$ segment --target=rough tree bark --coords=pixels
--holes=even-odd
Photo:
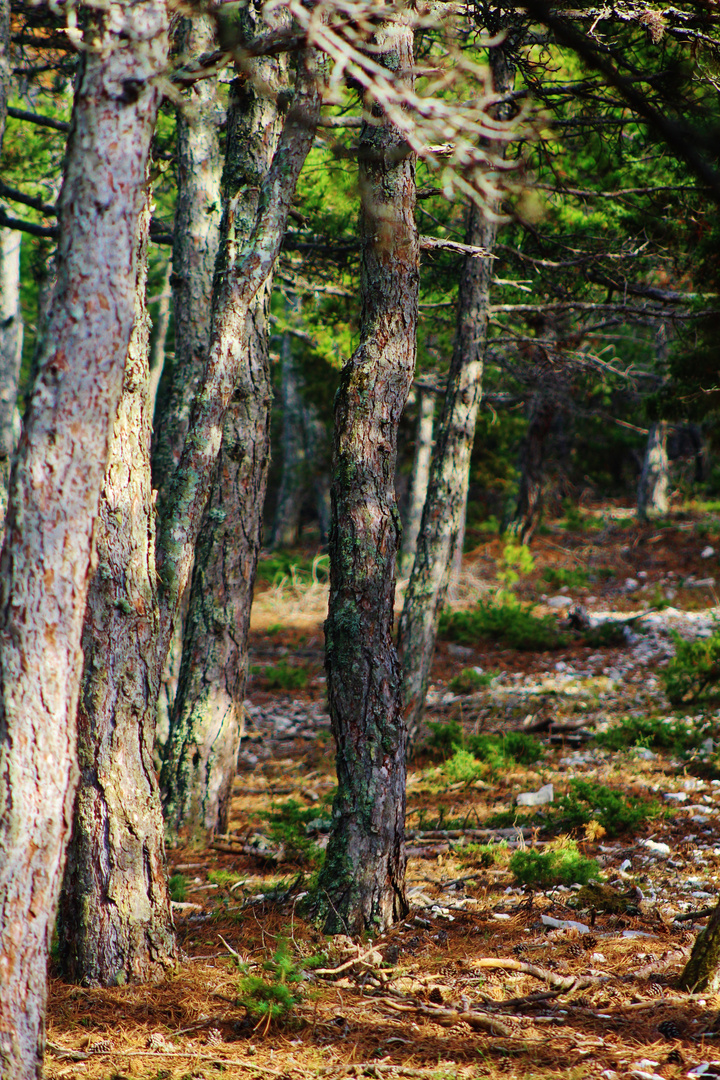
[[[167,64],[167,8],[162,0],[138,0],[105,16],[101,11],[85,30],[96,46],[83,53],[83,69],[78,80],[61,197],[57,285],[34,388],[11,480],[7,526],[0,567],[0,868],[0,1072],[5,1080],[28,1080],[42,1072],[47,953],[63,871],[77,779],[75,716],[82,658],[80,645],[94,525],[133,321],[136,277],[135,245],[149,149],[160,93],[155,80]]]
[[[400,670],[392,635],[395,565],[400,532],[394,489],[398,423],[413,379],[418,302],[419,250],[415,219],[415,161],[400,133],[376,105],[366,103],[371,115],[361,129],[359,155],[362,314],[359,346],[343,370],[336,400],[330,546],[331,573],[329,611],[326,627],[326,662],[331,720],[337,747],[338,789],[333,808],[333,824],[316,898],[327,932],[380,931],[407,913],[404,886],[406,861],[404,835],[405,795],[405,731],[401,713]],[[376,44],[384,63],[412,79],[413,31],[400,17],[379,27]]]
[[[517,537],[521,544],[528,544],[539,523],[542,507],[543,469],[547,439],[557,412],[557,404],[554,392],[544,387],[535,392],[531,400],[528,428],[520,450],[520,481],[517,501],[512,520],[508,526],[508,531]]]
[[[456,331],[445,397],[432,460],[429,483],[411,576],[406,593],[399,629],[399,650],[402,664],[404,712],[411,746],[423,714],[439,619],[447,593],[451,562],[464,521],[469,479],[470,460],[481,393],[493,260],[465,257],[458,296]],[[498,226],[473,203],[467,208],[466,243],[493,251]],[[501,94],[513,88],[514,68],[507,53],[500,47],[489,51],[495,93]],[[495,146],[494,153],[502,153],[502,146]]]
[[[698,934],[689,959],[678,980],[678,988],[685,991],[717,993],[720,988],[720,904],[718,904],[712,914],[705,929]]]
[[[5,128],[12,73],[10,54],[10,0],[0,0],[0,145],[1,147]]]
[[[197,81],[185,94],[182,105],[177,111],[177,193],[171,279],[174,321],[175,355],[159,384],[155,410],[152,458],[153,485],[158,491],[158,514],[164,514],[167,485],[179,461],[188,427],[192,403],[201,385],[210,345],[213,277],[220,237],[222,161],[219,122],[222,112],[216,79],[206,79]],[[166,744],[179,675],[184,617],[178,618],[162,677],[158,709],[158,733],[163,749]],[[216,48],[216,34],[213,20],[202,15],[180,21],[175,39],[180,58],[191,58]]]
[[[161,777],[168,839],[205,839],[208,832],[226,832],[230,800],[242,730],[242,711],[247,672],[247,638],[257,560],[259,554],[270,451],[271,382],[268,351],[266,302],[271,288],[271,274],[251,306],[247,321],[244,364],[227,412],[216,474],[197,546],[183,640],[180,674]],[[277,96],[287,84],[287,60],[283,58],[257,60],[232,86],[228,113],[226,163],[224,174],[222,238],[217,272],[219,281],[250,234],[258,211],[259,196],[278,143],[282,122],[277,106]],[[247,28],[248,34],[260,32],[254,21]],[[253,13],[248,9],[245,19],[249,24]]]
[[[667,447],[667,422],[661,421],[651,426],[648,436],[643,464],[638,484],[637,503],[638,516],[642,520],[649,520],[667,514],[669,509],[669,471]]]
[[[154,551],[154,522],[150,462],[151,406],[149,399],[149,321],[145,301],[150,203],[143,214],[139,246],[136,315],[129,347],[122,394],[114,426],[95,536],[96,566],[88,593],[83,638],[84,671],[78,710],[78,753],[80,777],[58,921],[60,961],[65,976],[88,986],[104,986],[160,979],[175,961],[175,945],[165,874],[162,812],[152,755],[154,735],[153,707],[158,696],[157,674],[147,662],[158,627]]]
[[[0,505],[0,526],[5,510],[11,458],[19,434],[20,422],[17,407],[17,397],[23,340],[23,326],[20,302],[20,269],[21,233],[2,228],[0,232]]]
[[[410,576],[414,560],[424,507],[428,491],[433,444],[433,436],[436,400],[436,391],[421,386],[418,391],[418,416],[417,420],[415,450],[406,518],[403,531],[401,554],[399,564],[401,577]]]

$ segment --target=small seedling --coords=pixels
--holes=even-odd
[[[291,956],[286,942],[281,940],[274,955],[264,963],[263,967],[269,974],[268,978],[244,974],[238,984],[238,1004],[244,1006],[250,1016],[258,1020],[258,1027],[264,1020],[266,1032],[271,1023],[289,1013],[300,998],[299,993],[291,991],[291,985],[299,983],[302,978],[302,973]]]
[[[455,693],[462,694],[470,694],[490,685],[493,679],[497,676],[498,672],[482,672],[475,668],[466,668],[458,675],[453,677],[448,684],[449,689]]]
[[[187,888],[188,882],[186,877],[182,874],[174,874],[169,878],[168,887],[171,900],[178,903],[186,902]]]
[[[585,884],[592,878],[600,878],[600,869],[596,860],[584,857],[579,851],[575,842],[562,837],[543,852],[533,850],[517,851],[511,857],[509,867],[518,882],[533,888],[549,888],[560,885]]]

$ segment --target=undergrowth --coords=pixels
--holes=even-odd
[[[429,723],[430,733],[425,742],[426,748],[439,753],[451,759],[459,753],[465,753],[494,769],[514,764],[531,765],[543,757],[544,749],[541,743],[525,733],[511,731],[501,735],[466,735],[458,720],[445,722]]]
[[[588,572],[582,568],[548,567],[543,570],[542,575],[543,579],[552,587],[559,588],[564,586],[575,588],[587,585],[589,578]]]
[[[438,636],[444,639],[456,641],[466,645],[473,645],[480,639],[491,639],[496,642],[502,642],[515,649],[541,651],[559,648],[567,642],[565,636],[559,632],[555,619],[551,615],[540,616],[535,614],[533,606],[507,599],[503,602],[491,601],[481,601],[472,609],[455,611],[445,610],[440,617]]]
[[[278,689],[282,690],[303,689],[308,685],[308,674],[304,667],[292,666],[285,660],[280,660],[277,664],[265,666],[252,666],[251,672],[254,676],[258,676],[264,681],[266,689],[271,690]]]
[[[300,998],[300,994],[291,988],[302,981],[302,971],[296,964],[288,949],[287,942],[281,939],[274,955],[263,964],[263,968],[268,972],[268,978],[244,972],[238,984],[238,1004],[244,1006],[249,1016],[261,1022],[265,1020],[267,1025],[289,1013]]]
[[[320,820],[324,821],[322,805],[308,808],[296,800],[290,799],[285,802],[274,806],[263,815],[267,823],[266,833],[273,842],[284,849],[285,860],[318,867],[322,862],[324,853],[308,833]],[[322,799],[325,805],[333,798],[331,793]]]
[[[707,726],[685,719],[674,717],[643,716],[623,718],[605,732],[596,734],[596,742],[600,745],[612,750],[619,750],[634,747],[644,747],[655,750],[667,750],[675,754],[685,753],[698,747],[707,735]]]
[[[453,677],[448,683],[448,687],[452,692],[462,694],[469,694],[478,690],[491,684],[492,680],[499,674],[497,671],[481,671],[476,668],[464,668],[459,675]]]
[[[508,867],[518,882],[533,888],[547,888],[560,885],[568,886],[577,883],[584,885],[592,878],[600,878],[600,869],[596,860],[587,858],[581,854],[575,842],[563,836],[549,846],[542,852],[535,850],[519,850],[512,855]]]
[[[297,584],[306,584],[312,582],[326,582],[329,578],[329,555],[317,555],[313,558],[305,557],[300,557],[296,554],[280,551],[258,561],[256,577],[258,581],[273,585],[278,585],[286,578]]]
[[[720,702],[720,630],[716,630],[711,636],[689,642],[675,632],[671,634],[675,647],[675,656],[662,673],[666,693],[670,703],[676,706],[694,703],[713,704]]]

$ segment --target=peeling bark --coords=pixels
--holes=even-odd
[[[326,662],[331,720],[337,747],[338,788],[333,808],[333,824],[316,898],[327,932],[358,934],[365,930],[380,931],[407,913],[404,885],[406,861],[404,835],[405,797],[405,732],[401,710],[399,663],[392,637],[395,566],[400,530],[394,490],[398,424],[412,382],[415,361],[420,251],[415,220],[415,161],[399,131],[375,104],[366,103],[373,116],[361,128],[359,155],[362,308],[360,344],[344,368],[336,398],[330,546],[330,597],[326,633]],[[413,63],[413,30],[400,19],[378,29],[376,43],[383,62],[410,75]]]
[[[662,421],[651,426],[648,436],[643,464],[638,484],[637,505],[638,516],[643,521],[667,514],[669,509],[668,489],[669,485],[669,469],[667,447],[667,423]]]
[[[179,679],[161,777],[168,839],[176,840],[181,835],[200,841],[214,831],[225,831],[242,730],[242,711],[247,672],[247,636],[261,534],[270,450],[270,415],[272,396],[267,337],[267,303],[271,286],[271,273],[251,306],[245,329],[245,357],[227,413],[212,491],[197,544],[183,642]],[[282,122],[274,96],[256,91],[256,82],[279,93],[287,83],[287,60],[258,60],[232,86],[229,110],[218,282],[222,280],[236,248],[248,241],[258,210],[260,193],[278,143]]]
[[[114,426],[95,536],[96,566],[88,593],[83,636],[84,671],[78,711],[78,753],[80,775],[58,922],[60,961],[65,977],[90,987],[159,980],[175,961],[175,946],[166,881],[162,812],[153,760],[154,714],[158,691],[157,674],[147,662],[158,630],[152,492],[150,473],[149,322],[145,301],[150,205],[143,214],[139,247],[135,321],[125,370],[123,392]]]
[[[155,79],[167,65],[167,6],[159,0],[139,0],[106,18],[101,11],[85,31],[96,47],[85,52],[76,92],[61,196],[57,283],[38,371],[11,479],[6,535],[0,565],[0,929],[0,1072],[5,1080],[26,1080],[42,1072],[47,954],[64,866],[77,778],[75,716],[82,659],[80,647],[94,525],[134,316],[137,224],[143,203],[148,154],[160,93]],[[132,18],[132,35],[128,34],[124,18]]]
[[[403,673],[403,699],[409,742],[414,741],[423,715],[440,614],[446,599],[452,558],[464,527],[471,456],[478,409],[480,405],[493,260],[465,257],[458,296],[456,331],[445,397],[431,467],[429,483],[411,576],[406,593],[399,629],[399,649]],[[497,223],[487,218],[475,204],[470,204],[467,216],[466,243],[492,251],[497,233]],[[490,61],[495,92],[501,95],[513,87],[514,68],[505,52],[499,48],[491,50]],[[493,152],[502,153],[505,149],[498,145]]]
[[[23,341],[23,325],[20,301],[20,271],[21,233],[6,229],[0,229],[0,504],[0,526],[5,512],[11,459],[20,430],[20,420],[17,408],[17,396]]]

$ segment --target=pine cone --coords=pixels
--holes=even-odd
[[[668,1040],[681,1039],[681,1032],[675,1021],[669,1019],[661,1022],[658,1026],[659,1033]]]
[[[684,1063],[684,1059],[682,1054],[679,1049],[673,1048],[669,1053],[666,1060],[666,1064],[672,1064],[682,1066]]]
[[[582,936],[582,944],[585,950],[589,951],[593,951],[596,947],[598,943],[598,939],[591,934],[587,934]]]
[[[210,1028],[207,1033],[207,1043],[212,1046],[218,1046],[222,1044],[224,1040],[220,1030],[216,1028]]]
[[[574,942],[569,945],[568,950],[569,956],[576,958],[582,956],[583,952],[583,947],[579,942]]]
[[[90,1054],[103,1054],[112,1051],[112,1042],[107,1039],[102,1039],[89,1046],[87,1052]]]
[[[654,982],[648,985],[646,992],[649,997],[662,997],[665,993],[665,989],[661,984]]]

